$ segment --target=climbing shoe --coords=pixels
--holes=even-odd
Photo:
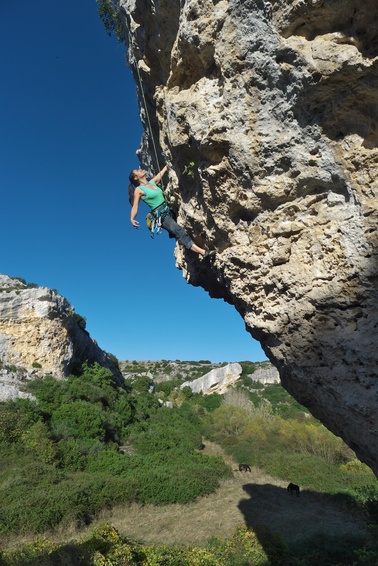
[[[210,250],[206,249],[206,251],[203,257],[207,259],[208,258],[214,257],[216,255],[216,251],[214,250]]]

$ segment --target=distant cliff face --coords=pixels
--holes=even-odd
[[[233,304],[245,321],[247,329],[260,343],[280,372],[283,386],[334,432],[342,437],[378,475],[378,401],[377,354],[378,298],[377,294],[378,62],[378,3],[374,0],[292,0],[266,2],[262,0],[150,0],[121,0],[121,9],[129,34],[128,56],[134,70],[143,121],[147,130],[147,112],[141,92],[142,88],[155,139],[167,158],[171,190],[179,220],[202,243],[212,245],[219,251],[213,264],[177,247],[176,260],[188,281]],[[152,148],[144,136],[140,154],[143,165],[151,165]]]
[[[74,309],[66,299],[54,291],[43,287],[28,288],[22,281],[4,275],[0,275],[0,391],[0,400],[12,398],[18,395],[17,388],[19,378],[50,374],[57,378],[63,378],[69,374],[75,365],[80,364],[87,360],[91,363],[97,362],[113,371],[118,380],[123,378],[106,353],[99,348],[95,341],[91,339],[88,333],[80,327],[74,316]],[[25,370],[13,372],[6,369],[13,366]]]
[[[214,393],[223,394],[227,391],[229,387],[235,384],[239,379],[242,373],[242,368],[240,364],[235,362],[212,370],[208,373],[201,377],[192,381],[187,381],[181,384],[180,389],[189,386],[193,393],[197,393],[210,394]]]

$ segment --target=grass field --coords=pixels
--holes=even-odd
[[[217,444],[206,442],[205,453],[222,455],[234,471],[233,478],[222,481],[219,489],[215,493],[185,505],[147,506],[121,506],[102,512],[90,527],[78,529],[73,526],[66,528],[61,533],[59,529],[45,534],[49,539],[59,543],[65,543],[77,540],[89,533],[96,525],[107,522],[116,528],[122,535],[146,544],[188,544],[202,546],[213,536],[224,538],[230,537],[240,525],[246,524],[256,530],[262,525],[281,535],[287,543],[295,545],[298,541],[326,534],[342,537],[359,536],[364,537],[368,531],[367,523],[361,514],[352,513],[340,503],[336,503],[331,496],[302,487],[300,497],[292,496],[287,492],[287,484],[296,478],[287,478],[287,481],[280,481],[266,474],[263,470],[253,467],[251,472],[239,472],[235,463]],[[17,536],[4,539],[2,548],[14,548],[24,542],[31,541],[35,537]]]

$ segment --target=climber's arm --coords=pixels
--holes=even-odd
[[[159,184],[159,183],[163,177],[167,170],[167,166],[162,167],[164,168],[151,180],[153,181],[157,184]]]
[[[142,196],[144,194],[142,190],[138,188],[136,188],[134,192],[134,201],[131,210],[130,220],[132,224],[135,228],[139,229],[139,222],[135,219],[137,215],[139,206],[139,203]]]

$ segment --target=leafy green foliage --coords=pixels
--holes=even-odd
[[[76,374],[61,382],[50,377],[32,382],[29,387],[36,399],[0,404],[0,496],[2,503],[0,514],[0,534],[42,532],[60,525],[89,523],[103,508],[134,502],[159,505],[188,502],[214,491],[222,478],[230,477],[231,471],[222,458],[206,455],[202,449],[203,435],[222,445],[236,462],[259,466],[275,477],[294,480],[302,488],[328,492],[328,496],[352,509],[364,509],[372,524],[377,524],[377,482],[369,469],[358,462],[349,448],[312,418],[305,416],[303,409],[279,386],[252,387],[233,388],[226,396],[193,394],[190,389],[174,390],[184,381],[179,377],[159,384],[153,394],[151,379],[145,375],[138,376],[121,386],[116,383],[110,371],[97,365],[85,365]],[[92,538],[71,549],[77,563],[94,556],[92,564],[173,564],[244,566],[248,564],[285,564],[326,563],[329,555],[337,563],[344,564],[346,555],[372,564],[377,556],[377,544],[356,538],[350,544],[336,537],[327,537],[322,549],[312,540],[295,548],[287,547],[280,538],[269,531],[241,529],[228,541],[212,539],[205,549],[190,550],[190,562],[186,547],[136,546],[121,539],[110,526],[97,531]],[[56,552],[48,542],[40,542],[22,551],[29,561],[18,564],[47,564]],[[16,565],[17,555],[0,556],[0,564]],[[159,404],[159,398],[177,400],[177,407],[170,409]],[[68,549],[59,548],[60,554],[69,565]],[[162,372],[167,370],[167,361],[160,363]],[[198,369],[203,375],[204,363]]]
[[[47,464],[52,464],[56,460],[57,452],[56,446],[52,441],[47,425],[41,421],[37,421],[24,431],[21,437],[22,442],[27,449],[31,450],[37,459]]]
[[[12,550],[3,554],[1,558],[1,566],[54,566],[58,564],[82,564],[97,566],[229,566],[246,566],[252,564],[256,566],[264,566],[268,564],[267,556],[255,533],[245,527],[238,529],[234,535],[228,540],[213,538],[205,548],[190,546],[145,545],[128,540],[120,536],[115,528],[107,524],[103,524],[93,530],[89,537],[80,541],[75,545],[59,545],[41,537],[32,543],[27,543],[17,550]],[[274,540],[275,545],[281,549],[281,558],[283,544]]]
[[[18,399],[18,400],[0,404],[0,441],[12,442],[16,442],[20,440],[24,430],[38,421],[40,417],[39,412],[35,404],[28,399]]]
[[[160,392],[164,393],[164,396],[167,397],[171,394],[174,389],[179,387],[181,383],[181,380],[177,379],[173,380],[170,380],[158,383],[155,388],[156,393]]]
[[[264,389],[264,398],[268,400],[272,405],[273,408],[276,413],[286,418],[303,417],[304,413],[308,413],[307,409],[294,400],[284,388],[279,384],[272,384],[266,386]]]
[[[100,407],[91,404],[86,401],[75,401],[68,405],[63,405],[54,411],[51,420],[51,427],[52,433],[56,439],[78,438],[105,440],[105,428],[101,416],[102,411]]]
[[[153,380],[149,377],[145,375],[143,375],[136,377],[132,382],[132,386],[133,390],[139,393],[147,393],[153,385]]]
[[[96,0],[98,7],[98,13],[103,23],[108,34],[114,33],[120,43],[125,41],[125,33],[121,18],[120,17],[119,8],[118,4],[116,0]]]
[[[118,386],[110,371],[96,364],[92,366],[85,364],[77,374],[59,382],[50,376],[30,383],[29,389],[35,397],[35,401],[27,400],[0,405],[0,442],[3,452],[2,467],[0,471],[0,496],[4,504],[0,515],[0,533],[13,532],[39,532],[70,521],[88,522],[104,507],[131,501],[160,504],[185,503],[218,488],[220,478],[229,476],[230,470],[220,458],[206,456],[198,450],[202,443],[202,423],[194,407],[187,402],[177,409],[162,408],[157,396],[150,392],[151,379],[145,376],[138,377],[130,385]],[[124,454],[119,447],[125,440],[133,445],[133,455]],[[16,463],[18,472],[14,473]]]
[[[221,395],[217,393],[212,393],[214,394],[208,395],[195,397],[195,401],[202,407],[207,411],[211,412],[220,407],[220,406],[222,402],[222,397]]]
[[[117,357],[113,354],[111,353],[109,353],[107,354],[110,359],[119,370],[119,361]]]
[[[86,329],[86,318],[81,315],[77,313],[73,313],[73,317],[77,322],[80,328],[84,330]]]
[[[287,420],[272,412],[264,412],[263,407],[249,411],[245,408],[222,404],[222,406],[207,415],[205,435],[210,439],[221,444],[237,463],[244,462],[264,469],[273,476],[283,479],[294,478],[297,483],[308,488],[335,494],[341,493],[350,494],[354,501],[358,501],[357,493],[360,486],[377,486],[377,481],[368,467],[347,466],[351,462],[355,462],[355,455],[345,443],[322,426],[314,419],[309,417],[305,420],[291,419]]]
[[[187,163],[183,168],[182,174],[192,178],[193,180],[195,177],[195,162],[193,161],[191,161]]]
[[[378,525],[378,484],[369,485],[364,485],[356,489],[357,495],[357,499],[362,502],[370,517],[370,518],[375,525]]]
[[[177,411],[163,407],[162,409],[150,418],[148,429],[140,433],[133,443],[140,454],[169,451],[178,451],[186,453],[200,447],[202,443],[202,436],[198,426],[199,423],[190,422],[190,417],[193,416],[189,406],[189,419],[188,412],[185,416],[185,408]]]

